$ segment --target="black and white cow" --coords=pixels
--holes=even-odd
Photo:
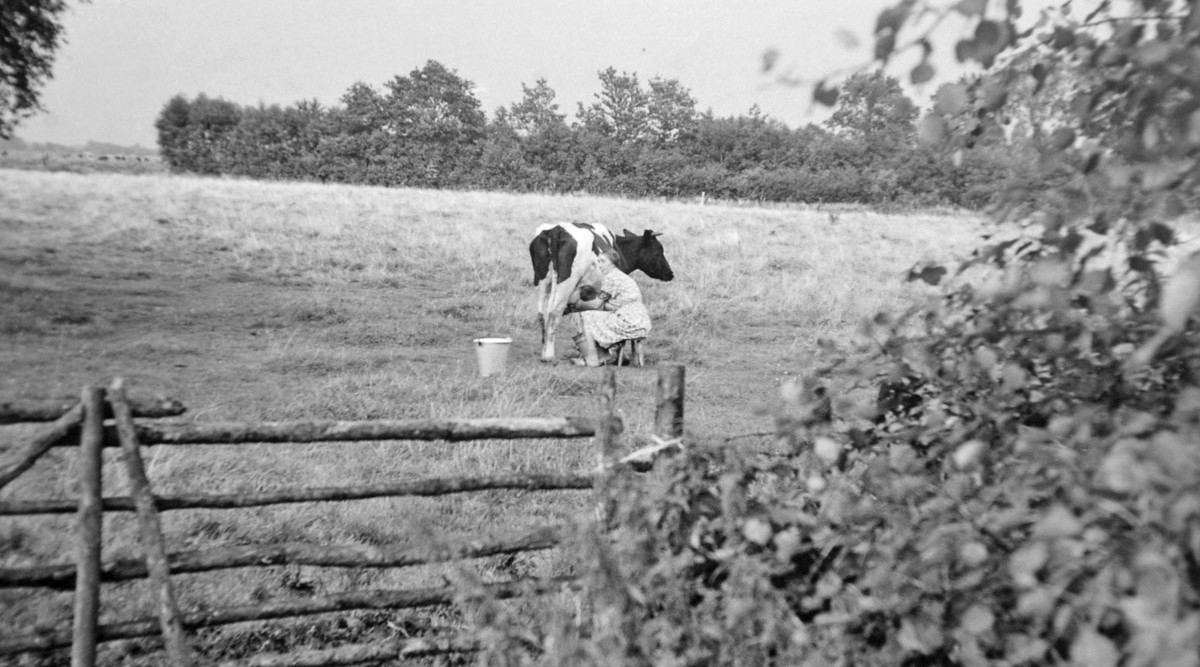
[[[617,267],[627,274],[639,269],[650,277],[664,281],[672,280],[674,275],[655,232],[648,230],[641,234],[636,234],[626,229],[620,237],[614,236],[604,225],[583,223],[557,223],[539,226],[530,247],[535,286],[539,287],[538,311],[543,343],[541,357],[542,361],[553,361],[555,357],[555,336],[558,324],[571,297],[580,284],[599,283],[599,275],[593,268],[596,255],[608,249],[615,249],[618,255]]]

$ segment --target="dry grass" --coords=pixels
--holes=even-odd
[[[595,412],[598,371],[540,363],[527,247],[530,231],[543,222],[574,220],[661,231],[677,280],[663,284],[638,276],[656,325],[648,344],[648,360],[687,364],[686,427],[696,437],[716,440],[769,429],[754,408],[771,399],[780,380],[805,370],[818,337],[848,336],[860,319],[921,297],[926,288],[902,282],[903,272],[917,260],[951,258],[974,243],[980,225],[961,214],[879,215],[864,210],[731,207],[576,197],[439,192],[174,177],[0,170],[0,369],[0,399],[76,396],[82,386],[124,376],[134,392],[172,395],[189,406],[186,421],[584,415]],[[162,492],[336,485],[507,470],[583,471],[594,461],[588,442],[399,443],[158,449],[148,459],[151,479]],[[582,515],[589,505],[584,494],[492,494],[435,500],[395,500],[272,508],[254,512],[176,512],[165,515],[169,543],[176,547],[286,540],[389,543],[489,530],[498,534]],[[295,593],[296,578],[312,577],[320,590],[398,583],[408,575],[299,572],[285,568],[183,577],[182,600],[228,604]],[[71,559],[68,519],[0,519],[0,567]],[[70,496],[75,490],[74,451],[56,451],[0,497]],[[31,597],[24,591],[0,591],[0,615],[11,627],[66,624],[67,596]],[[617,397],[629,434],[646,433],[652,422],[653,369],[623,369]],[[477,378],[470,339],[482,335],[511,335],[515,340],[507,375]],[[110,557],[136,552],[130,516],[107,520]],[[119,588],[120,615],[150,610],[139,585]],[[106,467],[108,493],[123,491],[123,476],[113,457]],[[20,428],[0,430],[0,447],[20,441]],[[553,561],[539,556],[522,567],[554,568]],[[769,441],[742,438],[737,446],[766,446]]]

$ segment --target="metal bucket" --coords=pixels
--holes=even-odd
[[[474,339],[476,357],[480,375],[486,377],[503,373],[505,369],[510,346],[512,342],[512,338],[478,338]]]

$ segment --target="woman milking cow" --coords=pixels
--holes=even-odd
[[[577,291],[578,299],[571,302],[565,312],[579,312],[574,340],[582,357],[571,360],[578,365],[599,366],[618,358],[617,350],[625,341],[645,338],[652,328],[649,313],[642,300],[641,291],[633,279],[617,268],[617,252],[610,250],[600,253],[596,258],[594,267],[601,280],[599,286],[584,283]]]
[[[555,334],[561,316],[575,312],[576,344],[582,356],[575,363],[590,366],[604,365],[625,341],[645,338],[651,327],[648,311],[642,301],[641,291],[629,275],[638,269],[655,280],[670,281],[675,277],[658,238],[661,234],[648,229],[639,234],[625,229],[619,237],[600,224],[571,222],[540,225],[529,247],[535,284],[539,291],[538,309],[542,340],[541,359],[547,363],[555,360]]]

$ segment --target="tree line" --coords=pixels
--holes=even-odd
[[[947,160],[943,150],[919,142],[918,106],[904,94],[899,81],[879,71],[858,73],[841,85],[833,114],[824,124],[792,129],[753,106],[745,115],[722,117],[698,109],[696,100],[678,80],[655,77],[643,82],[638,75],[609,68],[599,73],[600,90],[588,106],[580,102],[573,120],[560,111],[555,92],[544,79],[523,87],[523,99],[488,115],[472,92],[475,85],[441,63],[432,60],[405,76],[395,76],[379,90],[362,82],[353,84],[333,107],[308,99],[289,105],[245,106],[205,95],[172,97],[156,119],[159,150],[166,164],[176,172],[388,186],[607,194],[624,196],[691,197],[784,202],[983,206],[1020,179],[1028,150],[1036,150],[1036,135],[1021,136],[1018,148],[999,130],[981,134],[974,149]]]

